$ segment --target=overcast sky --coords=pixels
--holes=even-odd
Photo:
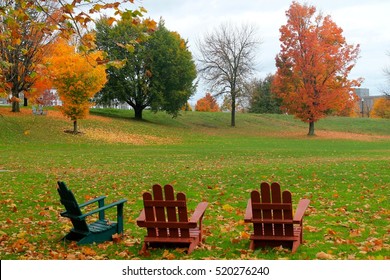
[[[259,37],[263,43],[259,46],[258,56],[257,77],[262,78],[269,73],[276,73],[275,56],[280,51],[279,28],[287,22],[285,12],[293,1],[287,0],[160,0],[138,0],[135,5],[143,6],[148,12],[146,16],[158,21],[160,17],[164,18],[166,27],[172,31],[177,31],[183,38],[188,40],[190,49],[195,56],[197,52],[196,41],[202,38],[206,32],[212,31],[224,22],[247,23],[257,26]],[[344,30],[343,34],[348,44],[360,44],[361,56],[349,78],[363,77],[365,80],[361,87],[369,88],[371,95],[380,95],[380,90],[386,86],[386,79],[382,69],[390,66],[390,18],[390,0],[313,0],[311,1],[297,1],[302,3],[306,2],[313,5],[325,15],[330,15],[335,23]],[[204,95],[205,88],[200,87],[193,100],[197,100]]]

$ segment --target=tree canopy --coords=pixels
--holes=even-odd
[[[280,108],[281,104],[281,100],[275,96],[271,89],[274,76],[272,74],[268,74],[264,79],[257,79],[252,81],[249,85],[249,112],[254,113],[276,113],[278,114],[282,112]]]
[[[220,108],[216,100],[210,93],[206,93],[206,95],[202,98],[197,101],[195,108],[196,111],[207,112],[216,112],[220,111]]]
[[[178,33],[167,30],[162,20],[155,31],[148,28],[149,20],[140,20],[139,24],[135,25],[130,21],[122,20],[115,26],[108,26],[106,18],[97,23],[96,31],[97,47],[108,53],[108,59],[126,61],[122,67],[111,66],[107,69],[109,80],[106,86],[97,96],[98,103],[108,103],[113,101],[126,102],[135,110],[135,119],[142,119],[142,111],[148,107],[155,111],[161,110],[176,116],[180,109],[185,105],[195,89],[193,82],[196,77],[196,67],[186,43]]]
[[[124,9],[122,4],[135,2],[132,0],[126,0],[110,1],[110,3],[103,3],[103,1],[79,0],[72,1],[50,0],[0,0],[0,96],[12,95],[12,112],[19,112],[19,95],[23,92],[26,97],[33,97],[36,92],[32,89],[39,77],[37,73],[42,62],[42,58],[47,55],[45,46],[58,36],[68,39],[76,35],[79,47],[87,54],[89,50],[94,48],[94,36],[84,34],[90,28],[96,13],[107,11],[114,15],[108,19],[109,24],[113,24],[118,18],[132,20],[134,25],[138,24],[136,18],[147,12],[142,8],[134,10]],[[156,22],[150,22],[151,28]]]

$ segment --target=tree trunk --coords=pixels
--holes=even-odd
[[[20,105],[18,101],[13,101],[12,104],[12,112],[20,112]]]
[[[236,106],[235,97],[232,96],[232,102],[231,106],[232,104],[231,113],[231,127],[235,127],[235,120]]]
[[[142,120],[142,118],[143,108],[139,107],[135,107],[133,108],[135,112],[135,119],[138,120]]]
[[[78,128],[77,119],[73,121],[73,127],[74,125],[73,133],[76,134],[78,133]]]
[[[314,127],[314,121],[311,121],[309,124],[309,129],[308,136],[313,136],[315,135],[314,130],[315,132]]]
[[[23,104],[24,107],[28,106],[28,100],[25,96],[24,99],[24,106]]]

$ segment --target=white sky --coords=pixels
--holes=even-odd
[[[190,48],[195,57],[198,52],[195,41],[202,38],[205,33],[213,30],[223,22],[246,23],[254,25],[258,28],[259,37],[262,41],[258,53],[258,72],[257,77],[262,78],[269,73],[276,73],[275,56],[280,51],[279,28],[287,22],[285,14],[293,0],[163,0],[139,0],[135,2],[137,6],[142,6],[148,10],[147,16],[157,21],[162,17],[167,28],[172,31],[177,31],[183,38],[188,40]],[[369,88],[371,95],[379,95],[381,90],[386,86],[386,78],[383,72],[384,68],[390,67],[390,40],[390,0],[311,0],[306,2],[314,6],[325,15],[330,15],[335,23],[344,30],[343,34],[348,44],[360,44],[360,58],[349,78],[363,77],[365,80],[361,87]],[[200,86],[193,100],[203,97],[207,88]]]

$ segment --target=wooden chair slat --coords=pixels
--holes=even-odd
[[[291,204],[283,203],[253,203],[252,205],[253,209],[266,210],[284,210],[284,209],[288,210],[291,208]]]
[[[283,191],[282,196],[283,202],[286,203],[291,203],[292,206],[292,198],[290,191]],[[294,231],[293,230],[293,225],[289,224],[285,224],[284,227],[286,237],[287,236],[292,236]],[[288,220],[293,219],[292,207],[288,210],[283,210],[283,215],[285,220]]]
[[[156,184],[156,185],[153,186],[153,192],[154,200],[157,201],[162,201],[164,200],[162,188],[161,186]],[[161,206],[156,206],[155,208],[154,206],[156,218],[157,221],[166,221],[165,211],[165,207]],[[162,237],[166,237],[168,236],[166,228],[159,228],[159,235]]]
[[[264,203],[271,203],[271,191],[269,183],[263,182],[260,187],[261,195],[261,202]],[[265,224],[263,225],[264,231],[264,235],[266,236],[273,235],[272,226],[273,225]],[[272,214],[271,210],[265,209],[263,209],[262,212],[263,219],[272,219]]]
[[[283,209],[291,209],[291,204],[278,204],[282,202],[281,199],[281,194],[280,185],[277,183],[272,183],[271,186],[272,199],[272,203],[274,207],[272,211],[273,220],[279,221],[284,219],[283,218],[282,208]],[[283,236],[284,234],[283,227],[283,223],[280,224],[276,222],[274,222],[274,235],[277,236]],[[282,209],[279,209],[280,206]]]
[[[188,223],[188,218],[187,207],[185,206],[183,207],[178,207],[178,211],[179,221],[181,222]],[[180,201],[185,201],[186,199],[186,197],[184,193],[178,193],[177,196],[177,200]],[[189,230],[187,229],[182,229],[181,232],[182,237],[189,237],[190,235]]]
[[[145,206],[160,207],[185,207],[186,205],[186,203],[182,201],[168,200],[169,201],[163,200],[165,201],[159,201],[154,200],[150,201],[145,201],[144,204]]]
[[[159,231],[163,229],[169,229],[169,237],[176,237],[179,235],[175,236],[173,235],[171,231],[175,229],[177,233],[177,229],[185,229],[187,230],[191,228],[194,228],[198,225],[195,223],[186,223],[178,222],[158,221],[145,221],[144,224],[145,227],[153,227],[158,228]]]
[[[293,225],[293,219],[289,220],[279,219],[281,220],[273,219],[252,219],[252,222],[255,223],[273,224],[286,224]]]
[[[156,220],[154,208],[151,206],[144,205],[145,215],[145,220],[150,221],[154,221]],[[143,200],[145,205],[145,202],[153,200],[152,194],[148,193],[144,193],[143,196]],[[156,230],[157,229],[153,227],[151,228],[147,228],[148,236],[157,236]]]
[[[177,207],[181,206],[181,207],[185,206],[186,202],[184,201],[175,201],[174,191],[172,186],[170,185],[165,185],[164,188],[166,205],[168,222],[170,230],[169,232],[169,236],[173,238],[178,237],[179,237],[179,233],[178,228],[181,228],[179,227],[172,227],[171,224],[177,222],[176,206]]]
[[[260,202],[260,195],[259,191],[255,190],[251,192],[252,211],[252,218],[255,219],[262,219],[262,213],[260,209],[257,209],[253,208],[254,203],[255,204],[259,204]],[[264,235],[263,226],[263,224],[254,224],[254,231],[255,235]]]

